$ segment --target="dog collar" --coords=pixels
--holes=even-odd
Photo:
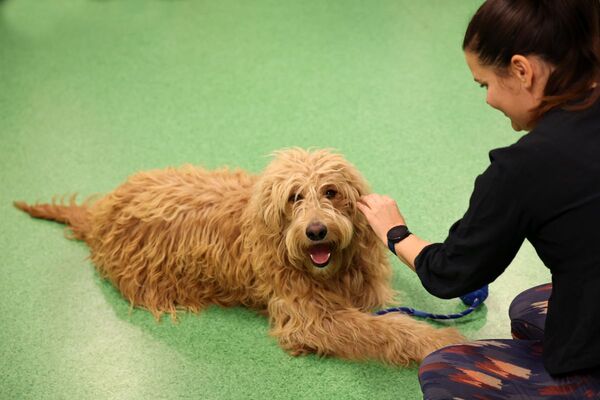
[[[397,256],[395,249],[395,244],[403,240],[411,234],[406,225],[398,225],[391,228],[387,233],[387,243],[388,247],[393,254]]]

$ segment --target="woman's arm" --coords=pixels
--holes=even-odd
[[[485,172],[477,177],[467,210],[463,217],[451,226],[446,239],[439,243],[430,243],[414,235],[410,235],[395,245],[396,253],[402,261],[415,271],[424,287],[431,293],[438,297],[449,298],[460,296],[477,289],[491,282],[499,276],[511,262],[523,242],[530,227],[531,213],[527,212],[532,191],[535,186],[530,175],[521,173],[528,170],[521,166],[520,153],[510,147],[505,149],[499,149],[490,153],[491,164]],[[361,198],[358,204],[359,210],[364,214],[376,235],[386,244],[388,230],[397,225],[406,225],[405,220],[393,199],[377,194],[369,194]]]

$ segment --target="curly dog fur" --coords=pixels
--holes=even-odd
[[[177,308],[198,311],[209,305],[234,306],[241,305],[268,313],[272,334],[283,348],[293,355],[314,353],[356,360],[375,359],[394,365],[407,365],[412,361],[420,361],[433,350],[462,340],[461,335],[453,328],[438,329],[404,315],[374,316],[368,312],[392,302],[395,293],[390,286],[391,269],[384,246],[377,239],[356,206],[357,200],[369,191],[366,183],[354,167],[338,154],[323,150],[309,152],[301,149],[287,149],[278,153],[262,174],[255,176],[242,171],[224,169],[209,171],[193,166],[137,173],[107,196],[77,205],[73,197],[68,204],[59,203],[30,205],[15,201],[15,206],[34,217],[54,220],[68,225],[73,238],[85,241],[91,250],[91,258],[101,274],[110,280],[133,305],[147,308],[158,318],[165,312],[175,314]]]

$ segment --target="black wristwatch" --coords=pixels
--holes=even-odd
[[[395,244],[403,240],[411,234],[406,225],[398,225],[391,228],[387,233],[387,241],[388,247],[392,253],[396,254],[395,248]]]

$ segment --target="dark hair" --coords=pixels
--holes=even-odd
[[[472,18],[466,31],[463,43],[463,50],[476,54],[483,65],[497,67],[501,72],[509,66],[513,55],[534,55],[551,64],[554,68],[548,79],[541,103],[533,112],[536,120],[549,110],[558,107],[569,109],[584,109],[595,103],[600,96],[600,0],[487,0],[480,7]]]

